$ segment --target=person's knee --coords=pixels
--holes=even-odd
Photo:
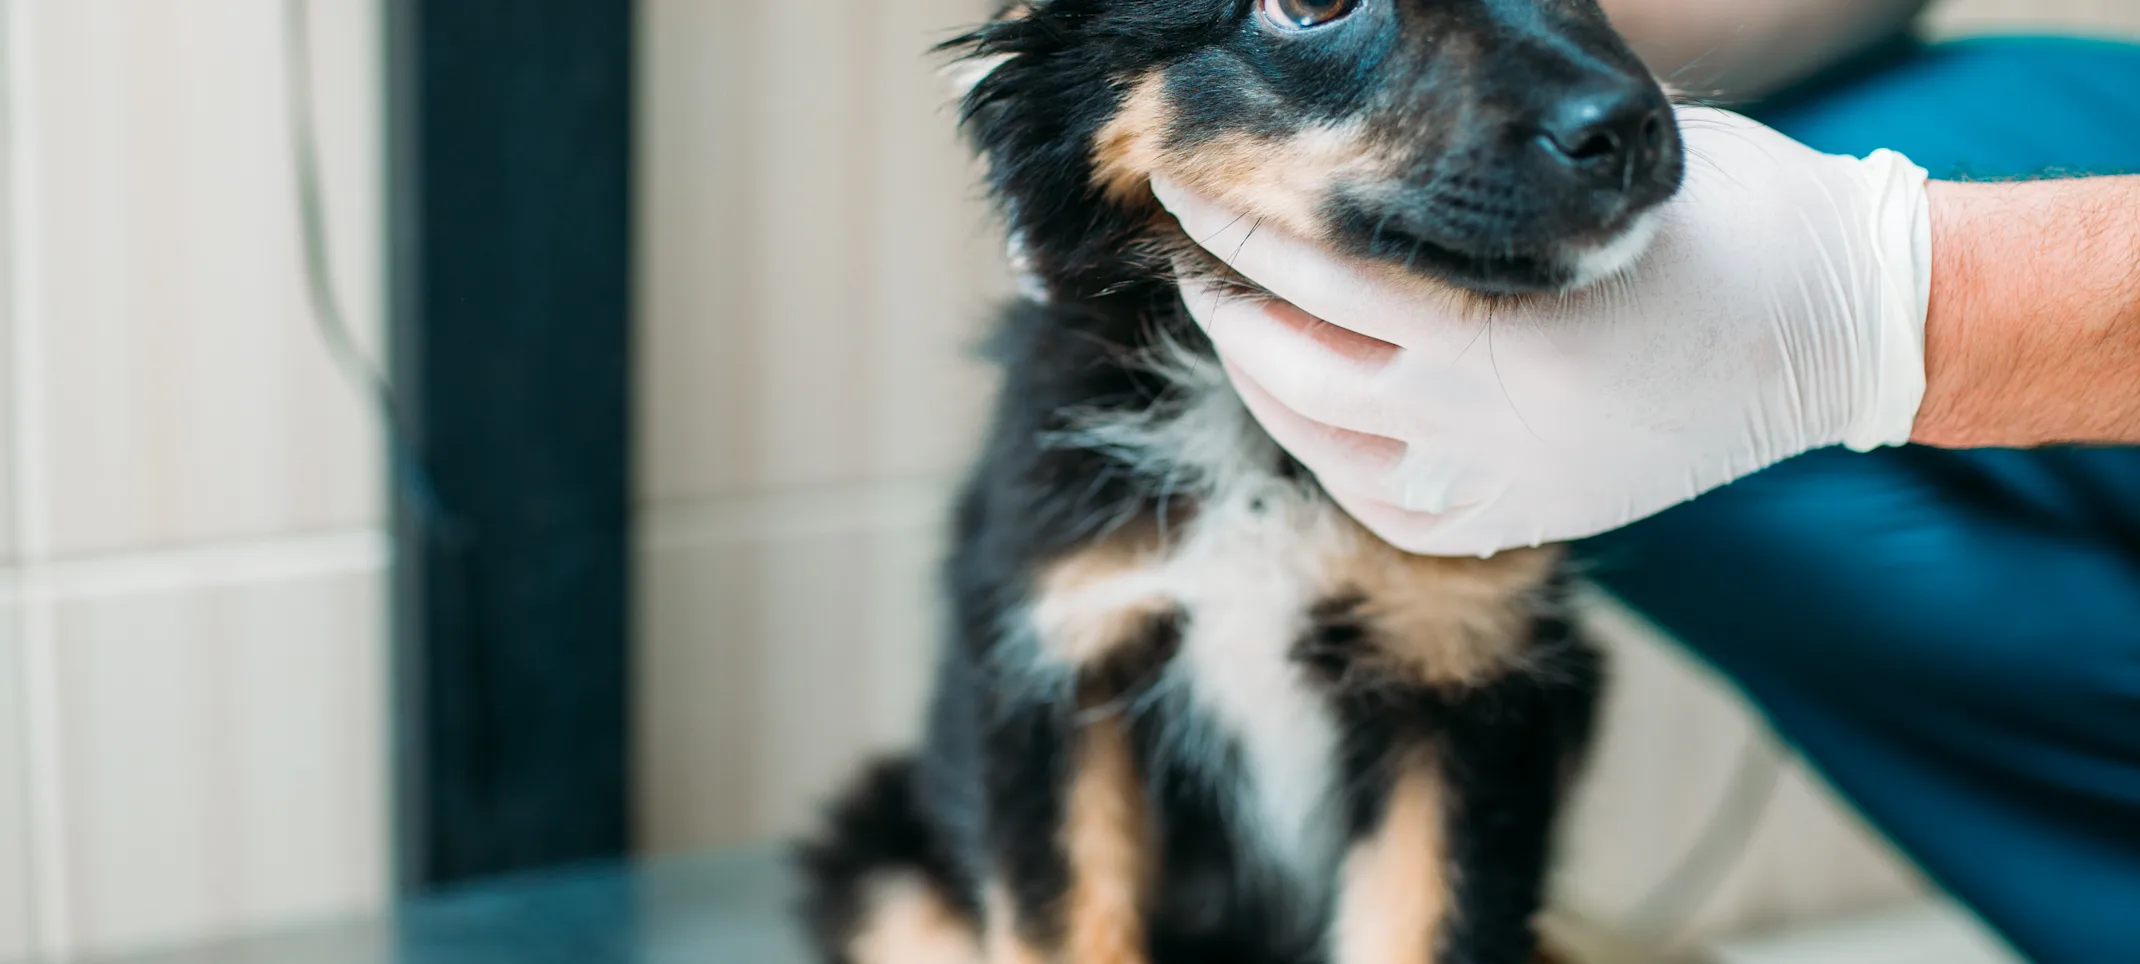
[[[1725,672],[1739,676],[1811,661],[1845,667],[1865,653],[1850,637],[1876,630],[1880,618],[1865,580],[1843,575],[1842,569],[1865,565],[1887,568],[1867,555],[1881,551],[1876,532],[1924,514],[1940,500],[1894,466],[1889,453],[1860,456],[1826,450],[1795,459],[1648,520],[1585,543],[1580,549],[1592,578],[1677,635]]]
[[[2140,699],[2140,570],[2113,545],[2078,539],[2058,528],[2031,529],[2002,508],[2001,491],[1956,489],[1956,478],[1922,453],[1892,451],[1863,456],[1839,452],[1814,453],[1583,547],[1594,577],[1720,668],[1757,691],[1768,677],[1842,694],[1942,693],[1942,698],[1985,707],[2009,706],[2018,694],[2053,694],[2102,707]]]
[[[2140,171],[2140,45],[2073,38],[2021,37],[1977,39],[1910,48],[1837,80],[1753,109],[1764,121],[1820,150],[1858,155],[1883,147],[1901,151],[1939,178],[1998,178],[2058,173],[2123,173]]]

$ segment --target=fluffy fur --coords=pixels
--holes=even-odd
[[[1680,150],[1660,93],[1588,0],[1305,0],[1341,15],[1308,30],[1277,15],[1303,9],[1287,0],[1027,0],[950,46],[968,59],[964,118],[1030,279],[1030,295],[1004,310],[993,352],[1008,374],[984,449],[959,501],[946,579],[952,620],[922,749],[867,773],[798,855],[810,886],[804,910],[824,960],[841,964],[1192,964],[1518,964],[1530,958],[1555,809],[1586,742],[1602,667],[1558,613],[1566,584],[1552,548],[1471,561],[1407,557],[1360,529],[1254,423],[1233,393],[1175,290],[1182,271],[1221,273],[1151,201],[1147,180],[1162,172],[1299,233],[1387,265],[1393,278],[1509,297],[1584,281],[1638,254],[1644,214],[1677,188]]]

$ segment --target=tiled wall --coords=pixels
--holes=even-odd
[[[26,757],[27,746],[23,697],[22,663],[12,578],[0,575],[0,961],[17,960],[28,956],[34,910],[31,896],[30,829],[27,797],[29,772]],[[0,556],[9,547],[0,542]]]
[[[645,0],[643,10],[641,367],[640,830],[651,851],[668,853],[763,839],[801,826],[814,801],[866,749],[907,743],[918,715],[936,628],[932,578],[943,506],[979,423],[989,380],[962,352],[982,329],[983,305],[1005,286],[997,246],[924,48],[984,11],[988,0],[855,0],[778,4]],[[1571,842],[1566,898],[1578,908],[1609,920],[1667,871],[1716,803],[1753,725],[1728,693],[1623,615],[1606,614],[1621,664],[1609,736]],[[1911,891],[1913,881],[1819,786],[1793,767],[1745,861],[1699,910],[1697,929],[1716,931],[1883,902]],[[2140,3],[2034,0],[2004,6],[2038,20],[2110,15],[2140,26]],[[2001,3],[1953,3],[1942,25],[1982,23]]]
[[[961,469],[987,400],[987,374],[967,357],[994,293],[1004,290],[1000,238],[973,197],[972,178],[926,48],[978,14],[984,0],[898,0],[757,4],[647,0],[642,7],[641,313],[640,710],[643,838],[664,853],[742,840],[797,826],[814,794],[838,776],[860,746],[903,743],[915,720],[930,644],[933,564],[945,485]]]
[[[31,953],[93,955],[376,907],[385,893],[382,517],[376,438],[363,405],[332,369],[311,326],[301,286],[285,106],[280,0],[0,0],[6,31],[5,299],[0,299],[0,466],[9,551],[0,552],[0,961]],[[375,348],[379,309],[378,16],[373,0],[313,0],[318,95],[337,278],[365,340]]]

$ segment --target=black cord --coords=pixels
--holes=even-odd
[[[332,276],[330,239],[324,202],[313,96],[308,0],[286,0],[284,21],[286,36],[287,103],[305,285],[315,328],[326,351],[346,382],[369,401],[379,420],[387,448],[393,482],[422,528],[454,546],[466,540],[466,529],[446,508],[427,465],[416,453],[391,384],[379,367],[366,357],[348,323]]]
[[[334,286],[313,99],[308,0],[285,0],[288,113],[306,291],[318,337],[344,380],[369,401],[382,429],[392,484],[414,530],[410,543],[396,547],[401,564],[419,563],[425,568],[422,625],[414,630],[421,649],[398,653],[396,753],[402,757],[397,821],[408,822],[396,853],[405,885],[420,886],[442,871],[440,855],[453,851],[439,839],[452,829],[438,825],[439,790],[428,784],[428,759],[495,761],[495,714],[487,688],[467,684],[491,675],[489,644],[476,600],[480,586],[474,527],[452,511],[441,496],[430,466],[418,451],[389,378],[360,349]],[[474,785],[494,786],[496,779],[478,778]]]
[[[1757,728],[1749,737],[1722,797],[1703,831],[1669,873],[1638,902],[1625,918],[1627,931],[1663,941],[1674,940],[1744,855],[1777,792],[1784,763],[1781,751],[1765,733]]]

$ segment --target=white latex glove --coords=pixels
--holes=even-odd
[[[1654,245],[1628,272],[1574,293],[1493,301],[1395,277],[1387,267],[1348,261],[1161,182],[1154,187],[1193,239],[1290,304],[1224,299],[1209,287],[1185,286],[1186,301],[1217,347],[1242,396],[1273,436],[1313,471],[1340,504],[1392,544],[1421,554],[1472,555],[1586,537],[1641,519],[1791,456],[1840,443],[1861,450],[1907,442],[1925,390],[1923,334],[1930,286],[1930,230],[1924,171],[1890,151],[1859,159],[1820,154],[1742,116],[1708,108],[1679,110],[1688,157],[1685,190],[1662,209]]]

